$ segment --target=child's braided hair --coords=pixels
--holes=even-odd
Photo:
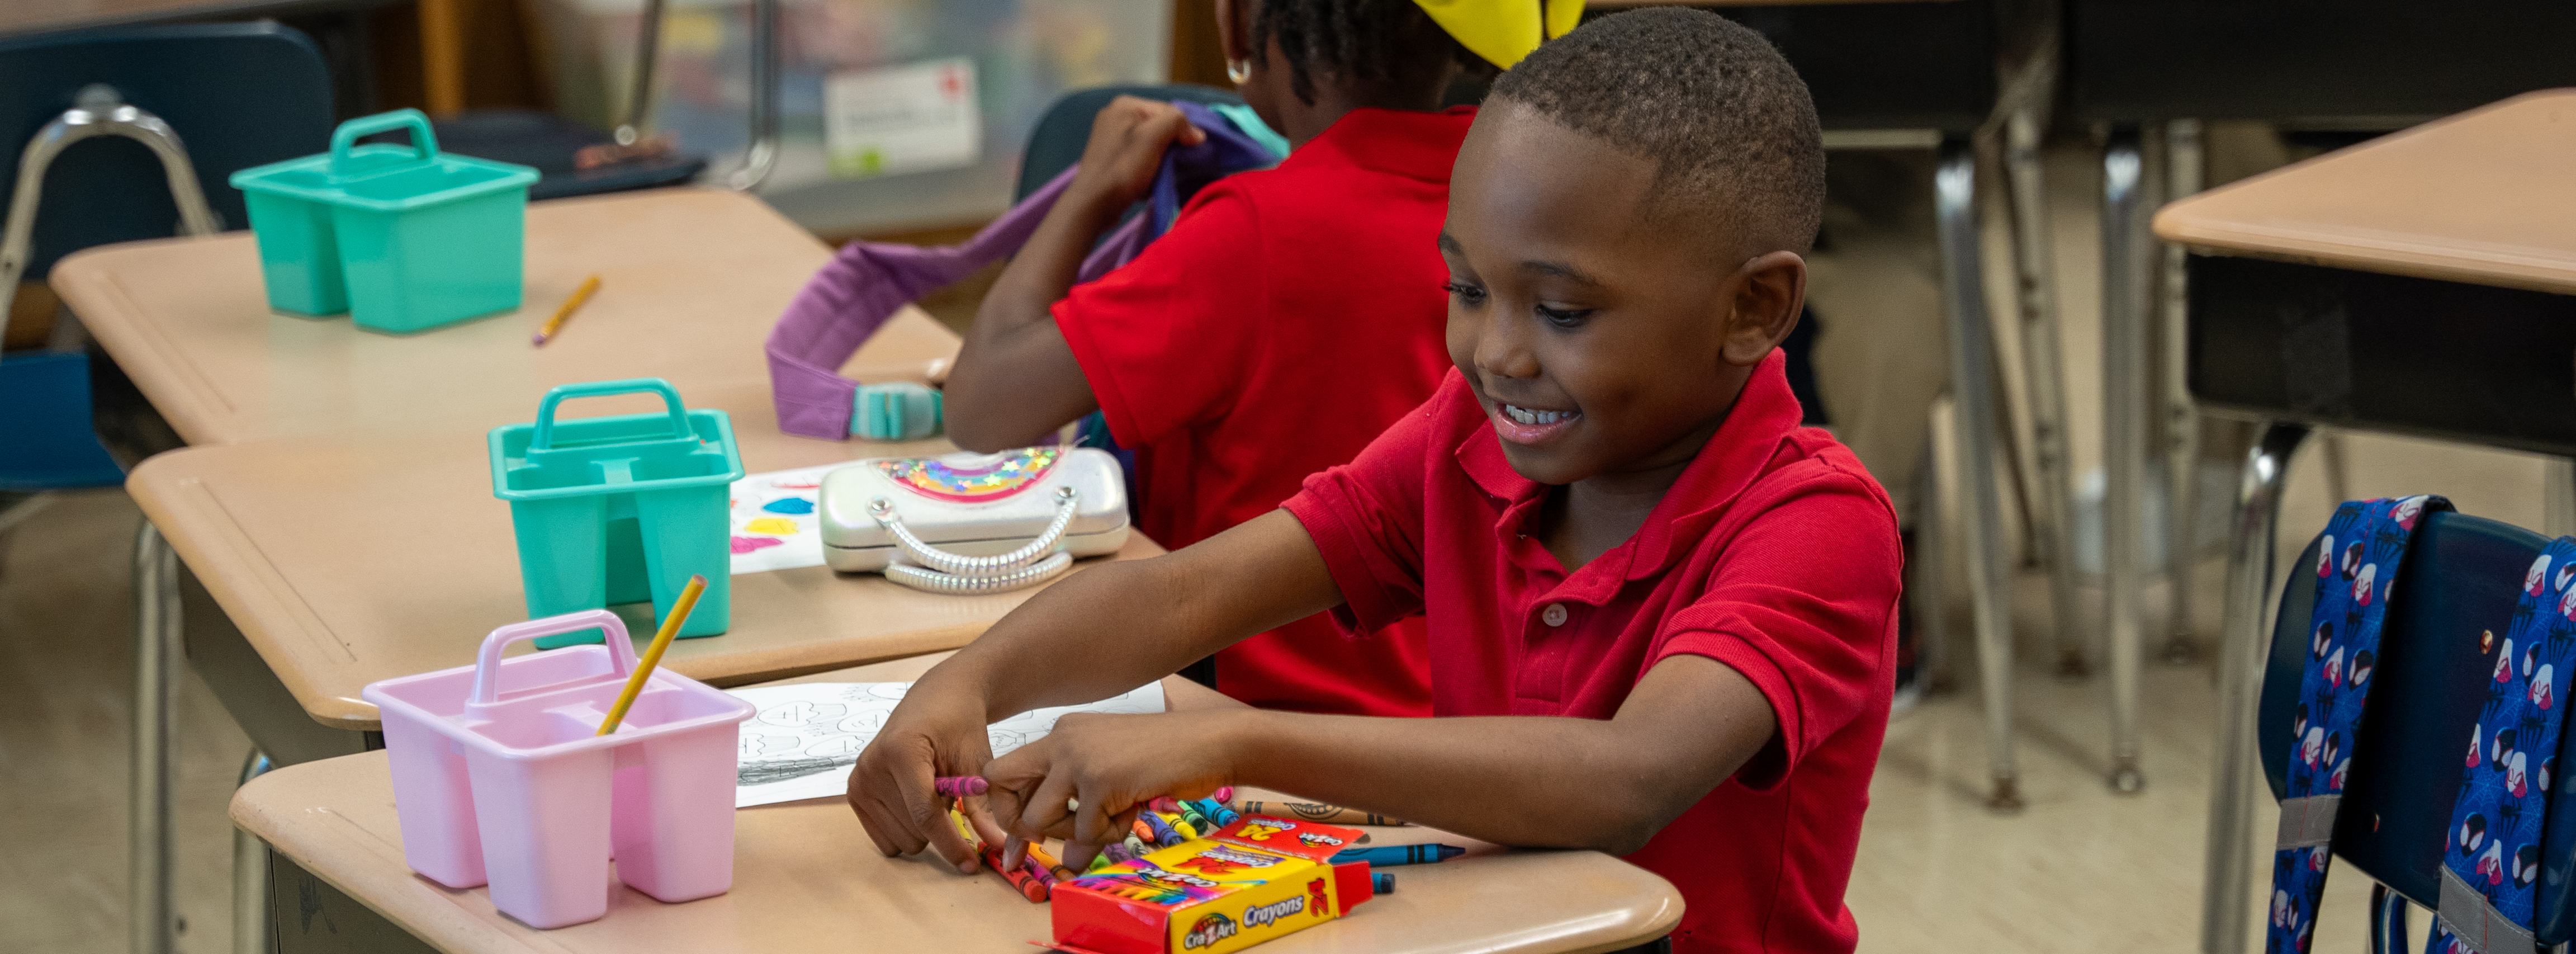
[[[1259,0],[1251,39],[1254,50],[1263,50],[1275,38],[1291,69],[1291,89],[1303,102],[1314,103],[1314,75],[1318,73],[1352,79],[1375,80],[1390,78],[1407,61],[1425,54],[1411,45],[1435,36],[1447,55],[1466,69],[1490,74],[1493,68],[1442,32],[1413,0]]]

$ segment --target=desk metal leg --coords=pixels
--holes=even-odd
[[[2048,569],[2060,675],[2079,677],[2086,673],[2081,635],[2089,630],[2080,617],[2078,570],[2076,565],[2062,355],[2059,337],[2052,241],[2042,172],[2040,119],[2027,109],[2015,112],[2006,125],[2005,165],[2012,192],[2019,280],[2019,312],[2024,370],[2033,444],[2031,451],[2039,513],[2046,526],[2033,528],[2032,539],[2041,545],[2038,557]]]
[[[2103,513],[2104,560],[2110,681],[2111,785],[2119,792],[2136,792],[2144,786],[2139,767],[2140,583],[2138,570],[2140,499],[2146,461],[2142,429],[2147,339],[2142,303],[2148,254],[2141,236],[2145,217],[2143,157],[2136,129],[2115,130],[2105,157],[2105,205],[2102,218],[2103,276],[2103,320],[2106,494]]]
[[[183,665],[176,555],[147,518],[137,534],[133,580],[136,600],[135,688],[130,803],[130,946],[133,954],[170,954],[175,944],[172,863],[173,746],[179,673]]]
[[[2254,730],[2268,641],[2263,636],[2271,592],[2279,503],[2290,459],[2309,431],[2303,425],[2272,424],[2249,452],[2241,475],[2230,539],[2223,619],[2219,642],[2219,693],[2204,888],[2202,942],[2203,954],[2242,954],[2248,933],[2249,841],[2253,836],[2251,801],[2257,769]]]
[[[268,847],[261,839],[236,826],[233,832],[233,954],[270,954],[272,947],[268,900],[270,872]],[[273,765],[265,753],[254,747],[247,755],[239,783],[245,785],[253,779],[271,770]]]
[[[1955,400],[1967,563],[1995,787],[1988,806],[2001,812],[2021,808],[2013,750],[2011,681],[2012,649],[2001,541],[2000,501],[1994,470],[1996,411],[1992,389],[1994,352],[1984,294],[1975,203],[1976,162],[1973,147],[1965,137],[1949,137],[1941,144],[1936,180],[1936,212],[1947,323],[1951,391]]]
[[[2192,632],[2193,568],[2197,561],[2196,512],[2199,419],[2188,386],[2188,340],[2187,251],[2179,244],[2164,244],[2161,249],[2161,337],[2164,359],[2162,396],[2164,449],[2168,478],[2168,559],[2170,606],[2169,635],[2161,656],[2170,664],[2183,665],[2197,660],[2197,644]],[[2179,119],[2167,125],[2166,202],[2198,193],[2204,184],[2200,121]]]

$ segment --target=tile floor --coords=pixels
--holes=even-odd
[[[2209,755],[2211,682],[2206,666],[2147,669],[2146,791],[2122,797],[2107,790],[2105,693],[2100,681],[2062,682],[2044,674],[2038,649],[2051,621],[2044,580],[2024,572],[2014,594],[2023,665],[2015,704],[2026,813],[2000,818],[1981,808],[1987,763],[1974,684],[1934,698],[1890,728],[1849,900],[1860,922],[1865,952],[2186,952],[2196,949]],[[125,948],[127,723],[131,657],[129,551],[138,513],[120,491],[71,494],[0,543],[0,795],[0,950],[104,954]],[[1915,415],[1939,388],[1940,369],[1921,367],[1920,355],[1937,354],[1940,331],[1930,276],[1937,260],[1920,240],[1929,212],[1912,182],[1930,167],[1899,157],[1838,159],[1835,250],[1818,256],[1816,299],[1829,328],[1819,356],[1828,399],[1874,466],[1912,465],[1920,424],[1865,412],[1891,406]],[[178,858],[184,953],[214,954],[228,947],[229,829],[222,810],[248,742],[193,676],[182,685]],[[2541,464],[2535,457],[2356,435],[2349,441],[2350,491],[2357,496],[2440,489],[2469,512],[2539,528]],[[2080,142],[2050,155],[2051,190],[2078,465],[2098,458],[2098,342],[2091,159]],[[2286,557],[2330,511],[2313,452],[2294,464],[2282,542]],[[2359,949],[2358,878],[2339,884],[2318,950]],[[1988,204],[1987,275],[1998,297],[2012,286],[2000,204]],[[2215,631],[2218,565],[2204,558],[2193,613],[2203,634]],[[1849,177],[1865,175],[1900,185],[1873,201]],[[1952,632],[1964,634],[1964,613],[1954,604]]]

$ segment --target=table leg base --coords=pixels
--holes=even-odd
[[[2109,784],[2116,793],[2127,795],[2141,793],[2144,787],[2144,779],[2134,757],[2118,759],[2109,778]]]
[[[1993,791],[1986,803],[1986,808],[1991,812],[2002,815],[2012,815],[2019,814],[2026,808],[2026,804],[2018,792],[2017,779],[2010,777],[1998,777],[1993,780]]]

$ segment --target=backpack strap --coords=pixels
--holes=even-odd
[[[2377,656],[2391,591],[2414,530],[2425,511],[2452,509],[2442,497],[2418,496],[2342,503],[2322,538],[2316,571],[2318,592],[2309,626],[2310,654],[2304,667],[2279,830],[2266,943],[2267,954],[2292,954],[2308,950],[2331,859],[2331,838]]]
[[[2576,537],[2554,540],[2528,569],[2511,626],[2498,647],[2485,703],[2472,734],[2444,848],[2437,918],[2426,943],[2427,953],[2529,954],[2535,950],[2534,913],[2549,787],[2555,774],[2576,634]]]

